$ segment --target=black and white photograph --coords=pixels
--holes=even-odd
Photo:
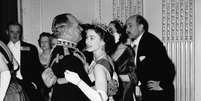
[[[201,56],[200,52],[201,48],[201,13],[199,9],[201,9],[201,0],[0,0],[0,11],[1,15],[0,20],[0,101],[201,101]]]

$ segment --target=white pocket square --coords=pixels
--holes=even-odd
[[[142,61],[147,57],[145,56],[141,56],[139,57],[140,61]]]

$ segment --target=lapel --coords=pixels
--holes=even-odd
[[[145,58],[145,51],[146,51],[145,49],[144,51],[145,43],[147,36],[148,33],[146,31],[141,38],[141,40],[139,42],[137,50],[137,54],[136,63],[137,61],[136,65],[139,66],[139,65],[141,61],[141,60]]]
[[[26,43],[22,41],[21,40],[21,44],[20,51],[23,52],[30,52],[31,51],[31,47]]]
[[[24,62],[22,61],[25,60],[21,58],[25,58],[25,55],[23,49],[22,51],[22,47],[25,47],[25,43],[22,41],[21,40],[20,53],[21,55],[20,56],[21,66]],[[22,67],[23,67],[23,66],[22,65]]]
[[[21,42],[20,52],[21,56],[21,63],[24,61],[26,61],[27,57],[28,59],[31,54],[29,54],[31,50],[31,47],[26,43],[22,41]]]

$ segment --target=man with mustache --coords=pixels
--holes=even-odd
[[[163,43],[155,36],[149,32],[148,31],[148,23],[143,16],[139,15],[134,15],[129,17],[126,21],[126,31],[129,37],[129,39],[133,40],[133,42],[131,42],[131,46],[137,45],[136,46],[135,50],[134,48],[136,54],[135,58],[135,62],[137,67],[137,75],[140,88],[142,93],[142,101],[174,101],[174,89],[173,82],[175,75],[175,70],[174,65],[168,56],[166,49],[163,45]]]

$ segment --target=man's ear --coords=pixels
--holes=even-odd
[[[101,42],[101,46],[105,46],[105,43],[102,39]]]
[[[4,32],[8,35],[9,35],[8,32],[8,30],[7,30]]]
[[[10,37],[9,34],[8,30],[5,31],[6,35]]]
[[[138,27],[140,31],[144,30],[143,27],[145,26],[142,24],[141,23]]]

